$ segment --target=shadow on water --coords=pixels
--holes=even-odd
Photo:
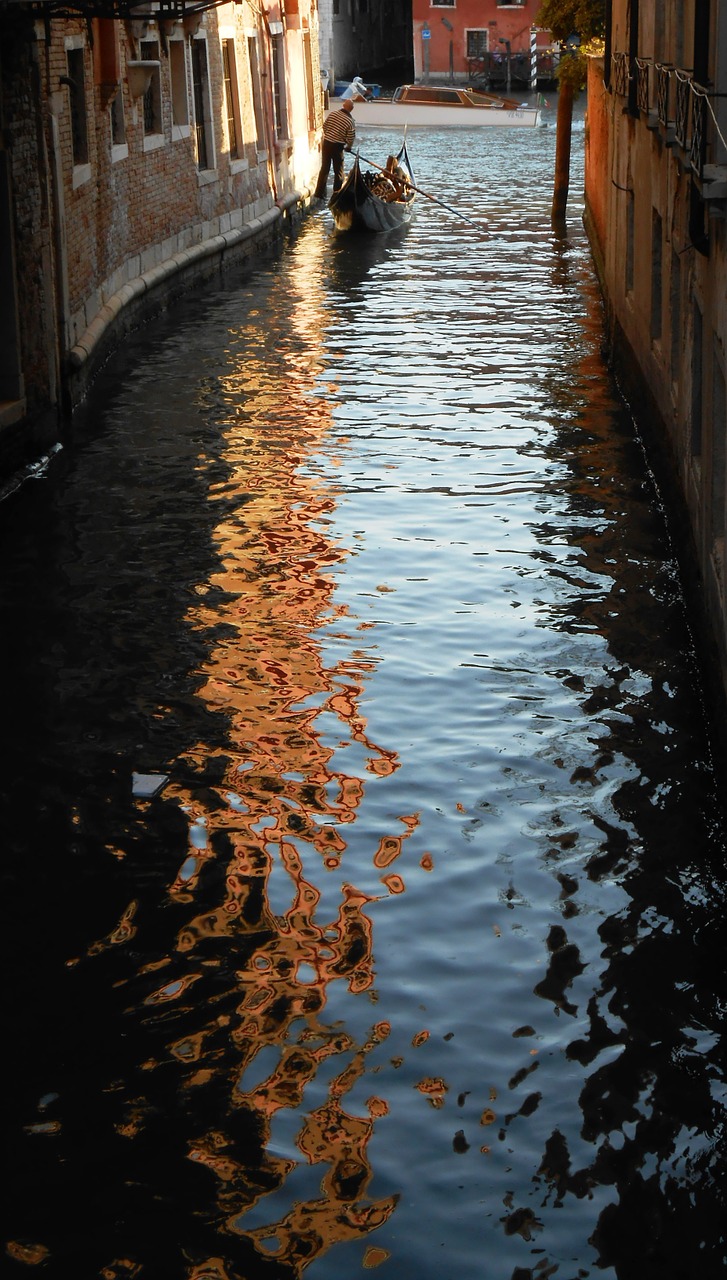
[[[536,1178],[551,1205],[593,1196],[595,1187],[612,1187],[616,1196],[601,1212],[592,1237],[600,1268],[613,1268],[620,1280],[646,1276],[691,1277],[699,1257],[708,1275],[718,1275],[725,1254],[724,1042],[715,1031],[714,1010],[725,1005],[725,864],[724,811],[714,773],[703,693],[673,549],[630,416],[607,392],[595,414],[604,371],[593,351],[581,361],[577,378],[550,380],[551,399],[561,422],[549,450],[560,465],[567,458],[563,517],[536,525],[543,579],[554,577],[559,584],[541,625],[571,636],[597,634],[605,638],[611,660],[594,683],[593,673],[572,663],[553,673],[576,695],[588,724],[588,749],[581,753],[569,780],[585,793],[611,783],[612,819],[591,812],[595,839],[574,872],[574,854],[584,834],[561,810],[553,812],[545,855],[560,886],[564,921],[548,930],[548,970],[535,992],[568,1015],[576,1014],[569,991],[585,966],[578,947],[569,940],[568,922],[579,915],[582,878],[591,886],[618,883],[626,895],[620,910],[604,918],[598,929],[604,965],[600,983],[588,1000],[586,1023],[564,1052],[588,1072],[578,1099],[583,1118],[579,1139],[597,1149],[590,1161],[572,1157],[566,1137],[556,1126],[547,1140]],[[591,323],[598,332],[600,305],[590,297]],[[574,762],[558,759],[558,767],[569,770]]]
[[[380,1266],[382,1275],[530,1280],[598,1274],[620,1280],[723,1275],[724,1242],[724,837],[700,686],[674,560],[641,448],[600,362],[600,313],[582,240],[557,245],[526,197],[540,143],[525,139],[507,189],[494,188],[498,157],[462,151],[462,168],[491,166],[492,231],[486,249],[458,232],[441,244],[424,217],[399,237],[350,243],[313,218],[280,259],[181,305],[170,318],[138,333],[108,366],[77,422],[75,440],[48,478],[1,505],[5,765],[2,776],[10,1085],[7,1274],[203,1280],[340,1280]],[[423,186],[442,157],[435,138],[420,148]]]

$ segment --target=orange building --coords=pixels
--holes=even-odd
[[[496,88],[512,86],[535,88],[537,84],[552,81],[557,61],[550,34],[535,25],[541,0],[525,0],[521,3],[499,3],[495,0],[435,0],[413,0],[412,9],[415,80],[482,81]]]

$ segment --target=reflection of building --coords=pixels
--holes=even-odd
[[[721,651],[723,676],[727,685],[727,602],[725,594],[725,561],[727,473],[727,312],[725,308],[727,253],[724,228],[727,205],[727,65],[724,57],[726,4],[698,0],[684,13],[675,6],[657,9],[613,0],[607,6],[608,26],[604,61],[591,61],[586,152],[587,223],[608,308],[611,340],[622,381],[642,420],[657,427],[659,446],[686,504],[707,606]]]
[[[337,323],[314,254],[325,256],[328,242],[311,236],[305,249],[289,254],[266,306],[246,305],[239,291],[215,369],[214,391],[205,384],[199,395],[215,417],[215,476],[209,494],[217,515],[213,572],[196,583],[187,618],[190,631],[205,639],[205,660],[198,666],[194,692],[203,730],[170,765],[164,802],[183,816],[189,836],[168,884],[177,933],[135,978],[138,1009],[163,1040],[163,1053],[146,1067],[145,1094],[168,1088],[169,1066],[185,1105],[175,1122],[175,1147],[204,1174],[207,1199],[196,1201],[195,1234],[203,1221],[209,1257],[237,1260],[223,1274],[256,1274],[275,1261],[279,1275],[298,1276],[317,1258],[345,1241],[365,1242],[395,1211],[398,1196],[374,1190],[369,1143],[389,1104],[362,1085],[391,1032],[388,1022],[369,1019],[375,980],[373,903],[405,889],[403,878],[392,875],[404,843],[418,826],[418,815],[399,816],[373,840],[358,829],[367,786],[398,769],[397,755],[371,741],[361,704],[374,664],[366,635],[336,599],[337,568],[349,553],[330,531],[337,487],[312,464],[326,452],[334,399],[319,383],[327,330]],[[348,1031],[341,1012],[348,1002],[366,1002],[366,1031]],[[129,1097],[121,1123],[131,1142],[147,1121]],[[130,910],[93,955],[125,940],[136,923]],[[280,1126],[295,1129],[283,1152],[277,1139]]]
[[[195,4],[193,13],[183,0],[129,6],[125,0],[79,0],[71,5],[20,2],[3,10],[0,141],[0,292],[3,302],[0,338],[0,440],[6,469],[43,440],[55,439],[59,404],[76,401],[96,360],[141,306],[162,305],[185,274],[214,271],[227,251],[249,252],[252,246],[275,236],[286,213],[308,187],[317,163],[312,147],[321,117],[317,16],[314,0],[266,0],[262,3]]]

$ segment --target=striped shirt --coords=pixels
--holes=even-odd
[[[323,125],[323,137],[330,143],[342,144],[351,147],[355,137],[355,126],[350,112],[340,109],[329,114],[326,118]]]

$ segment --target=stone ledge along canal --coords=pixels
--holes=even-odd
[[[554,239],[549,224],[555,130],[544,129],[410,135],[418,184],[490,227],[485,235],[421,200],[410,228],[389,238],[337,238],[327,211],[308,219],[279,255],[199,293],[129,339],[100,375],[67,443],[47,470],[0,505],[2,629],[7,1158],[2,1275],[84,1280],[351,1280],[370,1271],[399,1280],[708,1280],[725,1275],[725,834],[707,710],[667,524],[638,439],[602,361],[602,314],[581,221],[581,135],[576,132],[568,241]],[[363,154],[383,160],[393,135],[366,133]]]

